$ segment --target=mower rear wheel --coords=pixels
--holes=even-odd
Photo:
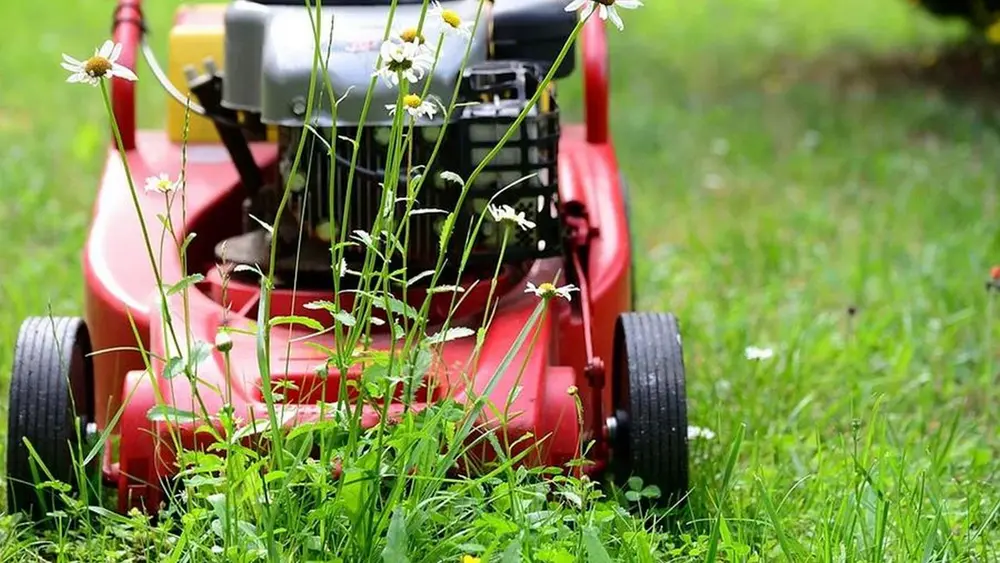
[[[660,491],[659,503],[667,505],[680,504],[685,499],[689,485],[689,470],[688,429],[685,372],[682,343],[678,323],[673,315],[660,313],[630,312],[620,315],[616,324],[613,357],[612,389],[615,412],[609,423],[611,431],[612,467],[616,477],[623,481],[633,476],[641,478],[644,486],[655,485]]]
[[[36,488],[36,482],[55,480],[71,487],[71,492],[80,490],[73,455],[86,435],[89,423],[94,420],[93,373],[89,332],[83,319],[62,317],[32,317],[22,322],[15,346],[9,393],[7,464],[8,511],[24,511],[39,520],[47,511],[59,508],[59,494],[54,490]],[[29,442],[37,457],[32,454],[25,441]]]

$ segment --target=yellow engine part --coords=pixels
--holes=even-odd
[[[220,70],[224,69],[224,19],[226,4],[193,4],[180,6],[175,13],[174,24],[169,34],[168,61],[165,71],[172,84],[185,96],[189,93],[183,68],[192,65],[202,73],[205,59],[211,58]],[[166,94],[166,126],[168,137],[172,142],[182,143],[185,139],[184,133],[186,108],[171,96]],[[220,140],[212,122],[207,118],[191,113],[187,137],[188,143],[218,143]],[[276,139],[274,128],[268,128],[268,139]],[[197,103],[197,98],[192,95],[191,100]]]

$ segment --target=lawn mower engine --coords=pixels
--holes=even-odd
[[[567,37],[576,19],[557,2],[509,2],[506,11],[491,14],[489,3],[472,38],[444,35],[429,16],[421,33],[429,46],[444,40],[432,73],[411,87],[449,106],[457,87],[457,106],[447,123],[440,107],[433,119],[417,119],[398,176],[387,180],[387,158],[393,117],[385,106],[395,106],[400,89],[378,82],[366,111],[366,98],[389,16],[388,4],[337,8],[317,35],[326,38],[319,46],[329,72],[316,81],[313,100],[308,100],[316,50],[314,15],[307,8],[238,1],[227,9],[225,38],[226,72],[194,77],[190,85],[213,119],[239,171],[246,191],[243,232],[218,244],[217,258],[228,265],[268,265],[273,236],[276,240],[278,283],[306,288],[329,288],[340,269],[331,256],[331,241],[361,231],[371,234],[381,213],[383,228],[399,233],[404,254],[396,251],[391,268],[405,267],[413,273],[434,269],[440,258],[440,239],[449,213],[455,212],[452,237],[445,251],[449,270],[459,266],[472,229],[489,205],[511,205],[537,227],[515,232],[506,242],[493,220],[484,220],[474,240],[466,272],[491,277],[500,257],[511,265],[561,254],[563,233],[558,206],[558,173],[559,113],[552,87],[537,91],[558,50],[516,47],[494,60],[496,36],[524,34],[526,21],[551,35],[553,25],[564,27]],[[278,171],[269,182],[253,161],[247,142],[262,134],[262,127],[244,124],[265,124],[277,127]],[[446,170],[465,178],[482,163],[536,94],[538,99],[499,153],[485,165],[463,197],[463,183],[440,176]],[[398,5],[394,19],[399,27],[417,26],[423,2]],[[346,248],[347,271],[361,271],[367,249],[361,243]],[[476,21],[479,0],[462,0],[448,3],[466,21]],[[286,190],[291,190],[282,214],[276,215]],[[231,123],[238,118],[244,123],[239,131]]]

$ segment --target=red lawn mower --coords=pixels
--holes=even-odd
[[[270,300],[270,316],[305,316],[332,325],[330,313],[303,306],[333,296],[328,222],[346,217],[349,232],[370,229],[379,209],[388,116],[378,110],[395,102],[395,91],[377,86],[366,122],[359,118],[384,31],[390,0],[323,0],[323,14],[333,16],[322,31],[332,85],[346,95],[333,110],[320,99],[308,124],[304,110],[315,49],[311,11],[299,0],[260,0],[180,7],[170,34],[170,63],[164,72],[147,46],[140,0],[120,0],[114,19],[114,40],[124,46],[119,63],[134,69],[140,51],[169,95],[165,130],[136,130],[136,86],[125,80],[112,80],[112,104],[133,178],[180,174],[186,141],[186,209],[170,208],[179,241],[196,232],[187,249],[186,271],[176,253],[164,252],[160,267],[164,286],[197,271],[204,278],[162,306],[119,154],[110,147],[83,255],[86,306],[84,318],[30,318],[23,323],[16,343],[10,391],[7,461],[10,510],[29,510],[39,505],[35,465],[26,440],[56,480],[75,483],[70,452],[107,430],[118,445],[98,460],[105,484],[117,488],[119,510],[156,511],[166,499],[164,484],[178,473],[176,435],[185,449],[204,446],[197,422],[169,421],[148,416],[158,404],[214,416],[228,403],[244,419],[267,418],[264,391],[254,336],[233,332],[229,366],[216,346],[198,363],[198,379],[166,376],[170,356],[162,311],[166,308],[178,329],[188,325],[195,341],[213,343],[221,328],[253,330],[261,301],[260,279],[248,267],[268,268],[271,244],[276,241],[275,284]],[[626,191],[609,132],[608,50],[604,22],[595,16],[586,23],[577,48],[556,71],[558,81],[572,75],[579,63],[585,92],[585,120],[580,125],[561,123],[554,87],[547,89],[494,161],[485,167],[459,208],[456,186],[430,172],[418,198],[420,206],[457,211],[448,264],[460,263],[467,233],[489,201],[512,206],[537,225],[507,242],[498,276],[499,236],[484,224],[459,283],[467,289],[457,311],[451,311],[452,294],[431,295],[428,334],[451,314],[452,326],[479,327],[494,278],[496,315],[486,334],[475,373],[458,373],[473,352],[475,337],[445,342],[411,408],[422,409],[445,397],[460,400],[482,392],[540,301],[524,287],[548,282],[578,286],[571,300],[551,299],[532,347],[519,350],[508,374],[503,372],[489,396],[499,405],[520,385],[505,433],[536,447],[523,463],[565,467],[588,441],[592,476],[638,477],[660,488],[663,499],[680,500],[688,490],[688,444],[684,362],[678,324],[671,314],[634,312],[634,283]],[[429,81],[431,93],[447,101],[458,87],[461,109],[452,114],[434,169],[466,176],[498,142],[533,95],[578,21],[561,0],[495,0],[486,4],[481,23],[468,41],[473,42],[463,70],[464,49],[447,43]],[[353,399],[341,395],[340,375],[315,370],[327,358],[311,343],[334,347],[331,334],[296,325],[271,331],[270,381],[283,392],[284,422],[290,426],[318,419],[324,405]],[[414,273],[432,269],[438,258],[442,214],[412,216],[405,266]],[[440,116],[413,129],[414,162],[426,162],[442,126]],[[165,209],[162,193],[139,193],[145,224],[157,226]],[[327,135],[337,125],[333,147],[308,140],[298,173],[290,165],[301,138],[310,129]],[[289,203],[289,222],[267,230],[250,216],[272,225],[285,185],[298,186]],[[417,22],[424,0],[397,0],[396,21]],[[480,0],[445,0],[444,7],[474,21]],[[419,308],[428,292],[417,284],[396,298]],[[344,139],[361,139],[353,186],[346,185],[353,143]],[[150,353],[152,377],[137,350],[136,334]],[[371,347],[388,347],[391,334],[375,333]],[[363,424],[376,425],[381,413],[365,408]],[[346,254],[349,270],[360,270],[361,255]],[[389,415],[404,408],[401,398],[390,398]],[[191,121],[184,127],[186,96],[191,92]],[[583,423],[578,423],[577,399],[583,404]]]

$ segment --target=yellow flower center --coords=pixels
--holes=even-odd
[[[94,56],[85,61],[84,66],[84,71],[90,76],[96,78],[104,77],[112,68],[112,63],[106,58],[99,56]]]
[[[444,21],[450,26],[454,28],[459,28],[462,22],[460,15],[456,12],[452,10],[443,10],[441,16]]]
[[[159,179],[156,184],[156,188],[160,191],[165,193],[173,190],[174,184],[171,180],[167,179]]]
[[[555,293],[557,288],[551,283],[546,282],[538,285],[539,292],[543,295],[551,295]]]
[[[403,98],[404,105],[411,109],[415,109],[419,108],[422,102],[420,96],[413,94],[409,94]]]
[[[425,42],[424,37],[418,33],[417,29],[412,27],[403,30],[400,35],[400,36],[405,42],[421,44]]]

